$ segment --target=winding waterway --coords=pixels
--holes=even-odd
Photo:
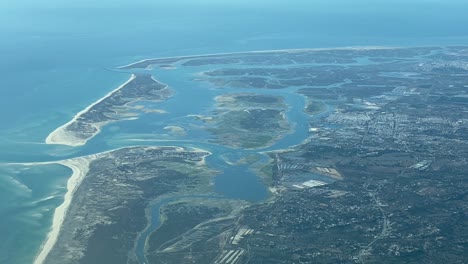
[[[135,254],[140,263],[147,263],[145,256],[145,249],[149,236],[161,226],[160,209],[169,203],[182,199],[191,198],[218,199],[240,199],[255,202],[259,202],[267,198],[269,194],[266,187],[255,173],[251,169],[252,164],[236,165],[226,162],[226,156],[239,158],[254,155],[260,156],[259,163],[268,160],[260,152],[284,149],[303,143],[310,135],[308,125],[310,118],[319,118],[333,110],[329,106],[324,113],[311,117],[304,112],[306,105],[306,97],[294,92],[301,87],[295,87],[274,90],[247,88],[218,88],[206,82],[194,81],[201,72],[211,70],[214,66],[204,66],[202,67],[179,67],[175,70],[169,70],[155,69],[150,71],[157,80],[168,85],[176,91],[175,95],[167,101],[158,103],[155,107],[169,112],[156,121],[153,115],[144,115],[138,120],[119,123],[118,127],[120,136],[115,140],[106,141],[115,147],[134,145],[139,134],[148,135],[143,144],[158,145],[179,145],[204,149],[214,153],[206,159],[207,165],[222,172],[215,178],[214,190],[221,196],[180,196],[166,198],[159,200],[146,210],[149,221],[147,228],[140,235],[135,246]],[[201,122],[187,116],[195,114],[200,115],[208,115],[214,109],[214,98],[219,95],[229,93],[241,93],[239,92],[281,96],[288,107],[286,116],[292,127],[292,131],[270,146],[255,150],[235,149],[213,143],[209,140],[211,136],[208,132],[198,129],[187,130],[187,136],[170,137],[161,142],[159,135],[165,135],[164,127],[168,126],[193,127],[201,126]],[[112,132],[112,126],[105,129],[94,141],[99,141],[109,137]],[[86,152],[86,148],[82,151]]]
[[[267,157],[261,153],[284,149],[299,145],[310,138],[309,123],[326,116],[334,110],[334,106],[323,102],[326,106],[325,110],[318,114],[310,116],[304,112],[307,98],[296,91],[305,86],[293,86],[282,89],[262,89],[250,88],[218,87],[204,80],[203,72],[221,68],[270,68],[299,67],[292,65],[254,66],[250,65],[234,64],[181,67],[182,61],[177,64],[175,69],[164,69],[156,67],[150,70],[118,71],[126,73],[150,73],[159,81],[168,85],[176,93],[166,101],[156,103],[146,102],[140,102],[135,104],[166,111],[164,114],[144,113],[136,120],[114,123],[103,128],[102,132],[82,147],[69,154],[70,157],[82,156],[117,148],[137,145],[166,146],[170,145],[204,149],[212,153],[206,160],[207,166],[221,172],[214,180],[214,190],[217,195],[209,195],[189,196],[185,195],[161,197],[151,203],[146,210],[148,225],[138,237],[134,248],[134,252],[140,264],[147,263],[145,255],[148,239],[161,225],[161,208],[170,203],[189,198],[218,199],[236,199],[257,202],[264,201],[269,195],[267,188],[257,175],[252,170],[252,164],[236,164],[235,160],[254,155],[259,157],[257,163],[262,164],[267,162]],[[212,134],[205,130],[205,124],[192,117],[193,115],[210,116],[216,110],[215,97],[221,95],[230,93],[250,93],[280,96],[288,107],[286,117],[291,126],[292,130],[270,146],[258,149],[236,149],[214,143]],[[370,64],[374,63],[366,57],[360,57],[353,63],[339,65],[344,66]],[[167,127],[183,127],[186,133],[177,135],[168,132]],[[322,87],[335,88],[352,81],[346,80],[344,82]],[[315,63],[300,66],[302,67],[328,65]],[[273,80],[274,76],[260,76]],[[229,158],[235,161],[230,163]]]

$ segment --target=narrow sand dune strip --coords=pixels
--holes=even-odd
[[[72,199],[75,191],[78,187],[88,172],[90,162],[98,156],[96,155],[89,156],[76,158],[70,160],[60,161],[55,163],[63,165],[72,169],[73,173],[71,177],[67,183],[67,193],[65,194],[64,201],[60,206],[55,209],[53,220],[52,228],[43,244],[39,253],[34,262],[34,264],[42,264],[53,247],[57,240],[59,233]]]
[[[73,119],[67,123],[61,126],[48,135],[45,142],[47,144],[60,144],[72,146],[80,146],[85,145],[87,141],[100,132],[100,128],[105,124],[99,123],[88,124],[95,128],[96,132],[91,137],[87,138],[83,138],[79,137],[75,131],[67,129],[69,127],[73,124],[77,122],[80,117],[84,114],[88,112],[95,106],[111,96],[136,78],[136,75],[132,74],[129,80],[114,90],[110,92],[106,95],[75,115]]]
[[[230,53],[217,53],[194,55],[177,56],[169,57],[165,57],[153,58],[145,59],[122,66],[118,67],[118,69],[129,69],[133,68],[138,65],[144,63],[148,63],[150,64],[155,63],[159,63],[156,61],[160,60],[177,59],[177,60],[192,59],[222,56],[250,55],[254,54],[275,53],[293,53],[297,52],[318,51],[348,50],[371,50],[394,49],[399,47],[381,46],[353,46],[349,47],[325,48],[314,48],[292,49],[263,50],[255,51],[232,52]]]

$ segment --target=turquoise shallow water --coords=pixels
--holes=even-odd
[[[102,1],[97,4],[87,1],[73,4],[80,8],[70,8],[59,1],[41,1],[41,8],[36,2],[23,0],[0,5],[0,162],[26,162],[55,160],[109,149],[132,143],[122,138],[144,131],[144,126],[120,124],[111,125],[88,147],[78,149],[62,146],[49,146],[41,144],[47,135],[57,127],[68,121],[79,111],[128,79],[128,74],[112,72],[105,69],[129,63],[147,57],[153,57],[253,50],[373,45],[415,46],[420,45],[468,45],[468,18],[464,13],[468,5],[465,1],[441,1],[419,0],[408,3],[401,1],[353,1],[352,5],[344,1],[292,1],[286,6],[278,1],[225,1],[221,4],[205,1],[194,4],[189,1],[179,1],[163,6],[153,1],[135,1],[120,8],[121,2]],[[30,263],[49,229],[54,208],[61,203],[70,170],[59,166],[21,167],[2,164],[0,170],[0,225],[0,263]],[[197,138],[206,136],[201,132],[190,136]]]

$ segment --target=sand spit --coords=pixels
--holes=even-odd
[[[89,165],[91,161],[97,158],[97,155],[91,155],[89,156],[76,158],[68,160],[55,162],[51,162],[50,164],[54,163],[63,165],[72,169],[73,173],[69,179],[67,183],[67,193],[65,194],[64,201],[60,206],[56,208],[54,213],[53,220],[52,228],[43,244],[39,253],[34,262],[34,264],[42,264],[53,247],[57,240],[58,236],[66,215],[68,209],[72,200],[74,193],[88,172],[89,170]],[[44,163],[36,163],[39,164],[46,164]]]
[[[314,51],[320,51],[343,50],[373,50],[392,49],[396,49],[400,47],[375,46],[352,46],[350,47],[323,48],[314,48],[292,49],[265,50],[255,51],[234,52],[228,53],[215,53],[209,54],[191,55],[179,56],[167,57],[151,58],[145,59],[122,66],[118,67],[117,69],[131,68],[131,67],[140,63],[146,62],[154,60],[175,59],[192,59],[209,57],[220,56],[251,54],[258,54],[276,52],[293,53],[297,52]]]
[[[80,138],[78,133],[74,131],[67,129],[70,125],[74,123],[84,114],[88,112],[91,108],[100,103],[121,89],[137,77],[133,73],[129,80],[128,80],[123,84],[86,108],[75,115],[73,119],[67,123],[61,126],[48,135],[45,142],[47,144],[59,144],[71,146],[81,146],[85,144],[90,139],[99,133],[102,126],[109,122],[94,123],[89,124],[96,128],[96,132],[92,136],[88,138]]]

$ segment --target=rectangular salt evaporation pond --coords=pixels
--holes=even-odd
[[[333,183],[336,181],[332,178],[322,175],[315,173],[305,173],[297,172],[297,174],[288,174],[284,175],[281,181],[283,185],[296,189],[310,188],[317,187]]]
[[[68,179],[72,173],[70,169],[60,165],[37,165],[33,166],[11,165],[0,165],[0,232],[2,240],[2,245],[0,248],[0,263],[32,263],[52,225],[53,216],[55,209],[63,202],[63,198],[66,192],[66,186]]]

